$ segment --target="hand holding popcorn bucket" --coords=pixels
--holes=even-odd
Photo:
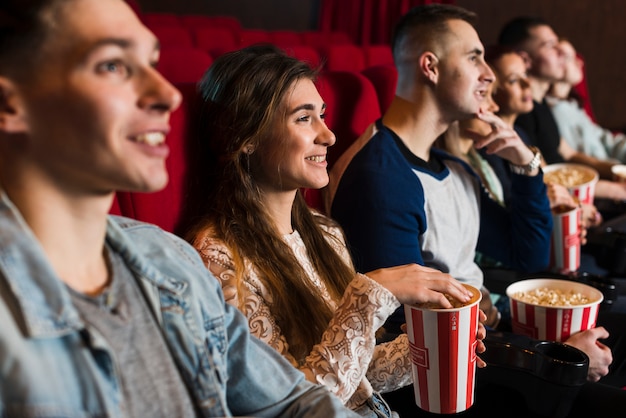
[[[453,308],[447,309],[423,305],[405,305],[405,312],[410,349],[416,405],[427,412],[447,414],[461,412],[473,405],[476,365],[476,352],[479,311],[479,303],[482,297],[480,289],[464,284],[473,294],[472,300],[464,304],[452,299]]]
[[[599,179],[599,175],[597,171],[591,167],[580,164],[568,163],[560,163],[558,164],[551,164],[543,168],[544,176],[544,182],[549,183],[554,183],[559,184],[567,188],[572,195],[577,198],[580,203],[585,204],[593,204],[596,184]]]
[[[598,290],[588,285],[574,281],[545,278],[521,280],[510,285],[505,289],[510,301],[512,326],[513,333],[524,335],[536,339],[563,342],[575,333],[595,327],[600,305],[603,299],[603,294]]]

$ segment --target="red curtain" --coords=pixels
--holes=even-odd
[[[357,44],[389,44],[392,30],[396,21],[412,7],[423,4],[436,3],[454,4],[454,0],[321,0],[319,29],[326,32],[333,31],[345,32]]]

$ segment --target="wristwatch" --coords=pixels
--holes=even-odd
[[[524,175],[528,175],[540,166],[541,161],[542,157],[540,152],[538,148],[534,146],[529,146],[529,148],[533,153],[534,155],[532,159],[528,164],[524,165],[518,165],[511,163],[509,164],[511,171],[515,174]]]

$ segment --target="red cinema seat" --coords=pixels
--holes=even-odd
[[[240,47],[244,47],[259,43],[271,43],[270,33],[264,30],[248,29],[240,31],[239,44]]]
[[[160,59],[157,68],[171,83],[197,83],[202,77],[213,61],[212,57],[204,51],[196,48],[175,48],[171,47],[161,49]]]
[[[366,77],[359,73],[342,71],[328,71],[321,74],[318,84],[320,93],[327,106],[326,111],[326,122],[329,128],[336,134],[336,144],[328,149],[328,157],[329,169],[339,157],[366,129],[372,123],[378,119],[381,115],[377,94],[372,84]]]
[[[147,26],[151,28],[158,26],[181,26],[181,22],[178,15],[171,13],[142,13],[140,16],[141,21]]]
[[[320,56],[316,49],[310,46],[304,45],[298,45],[284,48],[284,49],[287,54],[307,63],[313,68],[317,68],[320,66],[321,62]]]
[[[381,113],[384,113],[395,96],[398,74],[394,65],[379,65],[365,68],[361,73],[368,78],[376,90],[379,102]]]
[[[350,44],[343,44],[337,45],[333,44],[328,46],[326,50],[326,60],[325,69],[329,71],[348,71],[359,72],[365,68],[365,58],[362,47]]]
[[[329,35],[330,37],[330,42],[335,45],[342,45],[353,44],[353,42],[349,35],[344,32],[340,31],[331,31]]]
[[[352,44],[352,42],[346,34],[342,32],[309,31],[301,32],[301,37],[304,45],[310,46],[316,49],[322,56],[326,56],[329,45],[341,45]]]
[[[369,67],[379,65],[394,65],[394,62],[391,47],[385,44],[379,45],[368,45],[363,47],[364,54],[366,67]]]
[[[171,129],[167,142],[170,148],[170,154],[166,161],[169,177],[169,182],[163,190],[153,193],[118,192],[117,197],[122,214],[129,217],[142,221],[155,224],[168,231],[181,234],[181,226],[187,221],[181,215],[185,204],[188,200],[186,185],[189,180],[188,175],[189,162],[194,154],[193,143],[197,138],[191,124],[193,112],[197,109],[197,96],[195,84],[177,84],[183,96],[183,104],[173,113],[170,121]]]
[[[300,33],[295,31],[287,30],[278,30],[269,32],[270,42],[279,47],[282,48],[290,47],[303,44],[303,40]]]
[[[324,200],[324,195],[322,189],[312,189],[304,188],[300,190],[306,202],[309,207],[317,210],[322,213],[325,213]]]
[[[205,51],[212,55],[213,57],[217,57],[226,52],[229,52],[238,48],[239,44],[234,33],[229,28],[211,27],[197,27],[190,29],[193,35],[194,43],[196,47]]]
[[[231,16],[208,16],[212,27],[217,27],[229,29],[233,34],[238,35],[242,28],[241,24],[238,18]]]
[[[579,84],[575,86],[573,86],[573,90],[577,93],[581,100],[583,108],[592,120],[597,123],[595,115],[592,108],[587,82],[586,70],[583,64],[583,78]],[[580,53],[577,53],[577,57],[584,63],[584,59]]]
[[[307,45],[319,50],[326,47],[326,46],[330,41],[330,34],[326,32],[318,31],[307,31],[300,34],[304,45]]]
[[[186,27],[191,29],[201,27],[212,27],[211,21],[211,17],[207,15],[195,14],[184,14],[179,16],[182,25]]]
[[[109,214],[114,215],[122,215],[122,212],[118,201],[117,196],[114,196],[114,199],[111,207],[109,211]]]
[[[172,47],[176,47],[181,48],[185,47],[189,48],[193,46],[193,42],[191,34],[188,29],[181,26],[155,26],[150,28],[159,41],[161,48]]]

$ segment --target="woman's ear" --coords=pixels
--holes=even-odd
[[[419,58],[419,64],[420,70],[425,77],[429,79],[433,83],[437,84],[439,71],[438,70],[438,64],[439,60],[435,54],[429,51],[425,51]]]
[[[26,122],[25,111],[24,107],[16,86],[13,82],[6,78],[0,76],[0,131],[7,133],[22,133],[28,131],[28,126]]]

